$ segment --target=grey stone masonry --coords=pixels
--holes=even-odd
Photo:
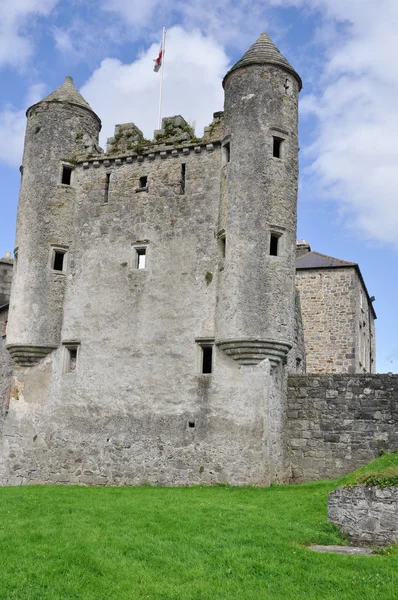
[[[12,279],[13,265],[13,261],[10,257],[0,258],[0,307],[3,306],[9,302],[11,286]]]
[[[390,451],[398,449],[398,375],[297,375],[289,377],[287,421],[293,481],[315,480],[340,477],[377,457],[382,449]]]
[[[0,484],[9,485],[36,483],[71,483],[113,485],[179,485],[219,483],[262,485],[289,480],[286,426],[287,353],[300,336],[295,336],[295,260],[298,159],[298,96],[301,80],[265,35],[249,51],[250,58],[225,77],[225,113],[218,112],[200,140],[180,114],[165,118],[153,141],[145,140],[135,123],[119,124],[105,154],[98,147],[99,119],[68,79],[58,90],[28,110],[17,228],[17,262],[11,295],[7,347],[13,360],[9,405],[0,446]]]
[[[307,360],[307,371],[311,373],[366,373],[375,371],[375,338],[374,315],[369,298],[357,265],[347,266],[328,268],[299,268],[296,273],[296,285],[300,294]]]
[[[342,487],[329,494],[328,507],[328,517],[331,522],[337,524],[345,535],[355,544],[381,546],[398,543],[398,486],[388,487],[382,489],[360,485],[352,488]]]
[[[6,332],[8,317],[8,305],[0,307],[0,436],[2,432],[4,420],[8,409],[10,386],[10,380],[12,373],[12,363],[10,355],[6,349]]]

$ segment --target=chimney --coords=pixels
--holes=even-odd
[[[5,257],[7,259],[11,259],[11,252],[6,252]]]
[[[302,239],[301,242],[297,239],[296,246],[296,257],[298,258],[310,252],[311,252],[311,248],[309,244],[307,243],[305,239]]]

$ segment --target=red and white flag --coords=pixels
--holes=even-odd
[[[164,56],[164,41],[162,40],[158,57],[154,60],[155,64],[153,70],[157,73],[160,69],[161,68]]]

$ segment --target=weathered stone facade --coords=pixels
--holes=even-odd
[[[340,477],[379,456],[381,450],[393,451],[398,449],[398,375],[298,375],[289,377],[287,420],[293,481],[315,480]]]
[[[1,307],[9,303],[12,279],[13,267],[13,260],[8,256],[0,259],[0,307]]]
[[[322,467],[313,460],[312,451],[323,452],[323,420],[333,413],[313,415],[313,426],[304,427],[308,408],[299,393],[287,403],[287,373],[302,373],[312,368],[305,346],[307,293],[302,277],[298,293],[295,288],[298,161],[298,97],[302,82],[299,76],[264,33],[225,77],[225,113],[218,112],[200,140],[181,116],[165,118],[153,141],[145,140],[135,123],[118,124],[104,154],[98,146],[100,121],[69,79],[57,90],[28,110],[17,228],[17,242],[6,346],[13,360],[12,368],[5,350],[0,380],[4,421],[0,452],[0,483],[14,485],[31,483],[144,484],[182,485],[221,482],[262,485],[291,479],[291,460],[294,478],[311,478],[315,472],[333,472],[334,454]],[[341,282],[330,281],[337,310],[358,322],[360,315],[348,312],[344,286],[355,291],[355,281],[342,278]],[[336,337],[346,358],[335,357],[334,369],[350,369],[352,364],[354,326]],[[374,448],[368,445],[355,459],[367,461]],[[319,447],[310,445],[310,434],[320,429]],[[345,471],[351,464],[347,452],[338,467]],[[362,395],[363,379],[354,394]],[[328,302],[316,308],[328,312]],[[297,453],[306,445],[304,457]]]
[[[388,487],[381,489],[363,485],[350,488],[342,487],[329,494],[328,507],[328,520],[338,525],[344,534],[348,536],[352,543],[362,545],[383,546],[398,543],[398,487]]]
[[[375,359],[375,315],[372,304],[357,265],[331,259],[340,266],[319,267],[307,267],[300,258],[297,262],[296,284],[301,300],[305,344],[307,355],[307,371],[311,373],[374,373],[376,364]]]
[[[60,88],[29,109],[18,216],[16,262],[6,345],[14,361],[8,414],[4,426],[0,479],[5,484],[68,482],[108,484],[159,483],[173,485],[220,482],[265,485],[290,478],[286,433],[287,355],[298,339],[295,334],[296,306],[294,289],[298,151],[297,127],[300,78],[264,34],[225,77],[225,113],[216,113],[203,138],[197,140],[182,116],[167,118],[150,143],[133,123],[118,125],[105,153],[98,148],[99,120],[68,78]]]

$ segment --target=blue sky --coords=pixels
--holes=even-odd
[[[0,0],[0,177],[2,183],[0,221],[0,256],[14,247],[15,223],[26,108],[60,85],[66,75],[72,75],[77,86],[103,121],[102,146],[112,134],[115,123],[134,121],[149,138],[156,127],[159,78],[151,69],[159,48],[162,25],[168,28],[163,116],[180,113],[196,126],[197,135],[212,119],[212,113],[223,108],[221,81],[228,67],[238,59],[262,32],[266,31],[300,74],[304,82],[300,112],[300,176],[298,237],[307,239],[314,250],[359,264],[370,294],[376,296],[377,328],[377,367],[379,372],[398,371],[398,329],[396,264],[398,260],[398,59],[398,2],[392,0],[188,0]]]

